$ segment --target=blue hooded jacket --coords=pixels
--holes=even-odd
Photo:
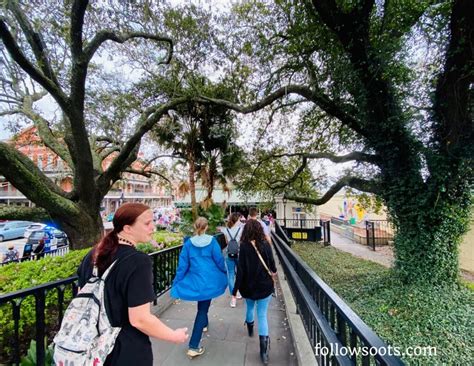
[[[216,239],[212,235],[203,234],[186,240],[180,254],[177,272],[171,290],[172,297],[190,301],[197,301],[208,300],[222,295],[226,290],[228,283],[225,264],[221,249]]]

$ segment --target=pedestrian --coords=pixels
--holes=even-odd
[[[267,365],[269,358],[269,349],[270,345],[269,332],[267,317],[268,308],[274,289],[274,278],[276,274],[276,268],[271,247],[266,239],[261,224],[256,220],[251,220],[247,221],[242,233],[239,256],[239,260],[235,285],[233,291],[234,296],[239,289],[246,302],[246,311],[245,324],[247,325],[248,335],[252,338],[254,330],[254,319],[255,305],[257,310],[259,339],[260,343],[260,356],[263,363]]]
[[[5,253],[3,259],[3,263],[18,262],[19,262],[19,254],[18,250],[14,247],[14,244],[10,244],[8,245],[8,249]]]
[[[135,245],[140,242],[149,242],[154,231],[153,214],[149,207],[140,203],[125,203],[117,209],[113,217],[113,230],[104,237],[84,258],[78,269],[79,287],[83,287],[92,276],[94,264],[97,268],[100,277],[112,263],[117,260],[117,264],[107,277],[105,284],[105,307],[112,326],[121,328],[112,351],[105,361],[104,366],[153,365],[153,357],[150,336],[156,338],[176,343],[183,343],[188,339],[187,328],[172,330],[151,313],[150,304],[154,299],[152,263],[148,255],[136,250]]]
[[[43,258],[44,256],[45,245],[45,241],[42,237],[42,239],[40,239],[37,246],[33,251],[33,253],[36,259]]]
[[[224,249],[224,255],[226,262],[228,281],[229,291],[232,297],[231,298],[230,307],[235,308],[237,298],[241,298],[240,293],[237,293],[237,297],[232,295],[235,281],[235,276],[236,270],[238,263],[238,253],[240,241],[243,229],[243,226],[240,222],[240,213],[233,212],[229,217],[226,228],[222,230],[223,234],[224,234],[227,245],[226,249]],[[234,242],[237,246],[236,251],[233,247]],[[233,248],[229,248],[230,245]]]
[[[224,260],[220,247],[216,239],[213,236],[205,234],[208,228],[208,223],[207,219],[203,217],[199,217],[194,223],[195,235],[187,240],[184,244],[180,254],[176,276],[173,282],[171,293],[172,297],[189,301],[197,301],[197,312],[189,344],[189,348],[187,354],[191,359],[197,356],[202,355],[205,351],[204,347],[200,347],[200,343],[203,331],[207,331],[209,325],[208,316],[208,312],[212,299],[217,297],[223,294],[227,286],[227,278]]]
[[[266,225],[258,216],[258,211],[256,207],[251,207],[249,211],[249,214],[248,219],[251,220],[255,220],[259,222],[262,227],[267,242],[271,244],[271,234],[269,226]]]

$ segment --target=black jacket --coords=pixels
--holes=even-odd
[[[244,298],[255,300],[266,298],[273,292],[274,287],[273,280],[270,276],[261,262],[254,248],[251,243],[241,242],[239,256],[236,279],[233,294],[235,296],[238,290]],[[265,248],[260,253],[267,266],[271,272],[276,273],[276,268],[271,245],[265,242],[263,246]]]

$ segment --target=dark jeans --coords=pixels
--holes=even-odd
[[[208,311],[212,300],[205,300],[203,301],[198,301],[198,309],[194,324],[192,333],[191,338],[189,344],[189,348],[197,349],[199,348],[199,344],[201,340],[203,329],[204,327],[208,326]]]

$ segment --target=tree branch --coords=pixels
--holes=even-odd
[[[60,85],[51,67],[46,51],[46,47],[42,38],[40,34],[34,31],[31,25],[23,12],[19,7],[17,1],[8,1],[7,6],[13,13],[19,24],[27,40],[31,47],[36,58],[37,63],[45,76],[55,84],[59,89]]]
[[[47,120],[33,110],[33,98],[27,95],[23,100],[23,104],[22,113],[26,116],[33,121],[38,130],[38,134],[44,144],[63,160],[67,163],[70,168],[74,167],[73,166],[72,160],[68,150],[53,134],[50,128]]]
[[[71,12],[71,27],[70,31],[71,43],[71,54],[73,60],[78,60],[82,57],[83,53],[83,30],[84,18],[86,9],[89,2],[88,0],[75,0],[72,5]]]
[[[253,104],[246,106],[241,106],[230,101],[202,96],[193,99],[202,103],[212,103],[223,106],[234,111],[245,114],[251,113],[259,110],[271,104],[276,100],[290,94],[297,94],[318,105],[323,110],[330,115],[338,119],[343,124],[347,126],[362,136],[367,136],[367,133],[363,130],[362,125],[355,117],[355,111],[352,106],[336,102],[332,100],[319,89],[313,91],[307,86],[292,84],[280,88]]]
[[[474,143],[474,128],[472,116],[472,99],[473,95],[472,86],[474,82],[474,27],[472,21],[474,14],[474,9],[470,0],[458,0],[453,3],[450,27],[451,36],[446,54],[446,59],[443,73],[439,77],[435,94],[434,109],[437,122],[436,137],[445,150],[454,151],[455,147],[470,148],[472,154]]]
[[[158,176],[162,179],[166,181],[171,185],[172,184],[170,180],[159,172],[158,172],[154,170],[147,170],[141,169],[143,170],[138,170],[130,168],[129,168],[125,170],[125,172],[135,174],[141,175],[149,178],[153,175],[157,175]]]
[[[271,155],[270,158],[291,157],[297,156],[308,159],[328,159],[335,163],[344,163],[350,161],[357,161],[369,163],[376,165],[380,163],[380,158],[376,155],[374,155],[356,151],[357,152],[352,152],[345,155],[336,155],[332,153],[325,152],[315,153],[291,153],[279,154]]]
[[[150,108],[143,112],[135,132],[128,140],[123,147],[120,152],[112,162],[106,171],[99,177],[98,182],[101,191],[107,192],[111,181],[117,180],[121,171],[127,168],[135,159],[129,162],[132,152],[135,150],[141,139],[159,120],[164,114],[180,105],[189,101],[189,97],[182,97],[171,101],[158,107]]]
[[[69,199],[71,194],[65,192],[44,175],[32,161],[8,144],[0,142],[0,173],[29,199],[34,203],[39,204],[49,212],[55,212],[58,216],[65,215],[70,215],[71,211],[79,211]]]
[[[0,36],[5,46],[13,60],[17,62],[20,67],[30,76],[48,91],[62,108],[64,110],[68,110],[69,104],[68,97],[64,94],[61,88],[56,85],[53,81],[49,79],[29,61],[20,49],[18,45],[9,30],[4,20],[0,16]]]
[[[363,179],[355,177],[345,176],[340,179],[332,186],[329,189],[321,198],[315,199],[307,197],[303,197],[290,194],[285,194],[284,198],[298,202],[303,203],[317,205],[317,206],[322,205],[329,201],[332,197],[344,187],[348,186],[361,191],[370,193],[379,194],[381,189],[377,182]]]
[[[150,39],[159,42],[164,42],[168,44],[168,48],[167,57],[162,61],[157,64],[168,64],[171,60],[173,53],[173,43],[172,39],[168,37],[141,32],[134,32],[119,34],[113,32],[109,30],[104,30],[97,33],[87,46],[85,47],[84,52],[87,62],[90,61],[97,50],[105,41],[110,40],[122,44],[131,39],[135,38],[139,38]]]

